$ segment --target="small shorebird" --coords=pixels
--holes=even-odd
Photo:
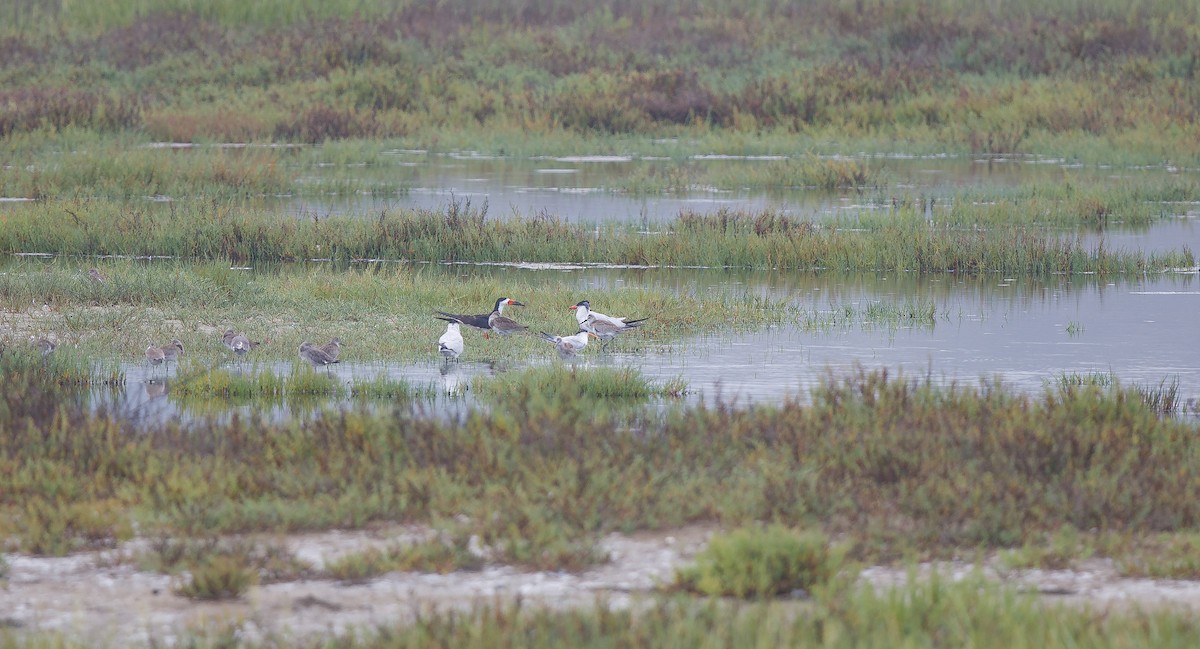
[[[183,345],[179,339],[172,339],[169,344],[158,347],[164,353],[164,360],[169,363],[171,361],[177,361],[184,353],[184,349]]]
[[[44,337],[38,338],[31,335],[29,338],[29,343],[38,349],[42,357],[45,358],[50,354],[55,351],[57,344],[51,339]]]
[[[91,280],[100,283],[106,283],[106,278],[97,268],[93,267],[88,271],[88,275]]]
[[[338,337],[333,337],[328,343],[316,347],[335,361],[339,360],[342,341]]]
[[[507,336],[513,333],[522,332],[529,328],[501,314],[505,305],[525,306],[524,304],[512,299],[502,297],[497,300],[494,310],[488,315],[488,324],[491,330],[499,335]]]
[[[162,347],[151,345],[145,350],[145,356],[151,367],[157,366],[163,364],[166,359],[166,355]]]
[[[237,333],[232,329],[228,329],[224,332],[223,339],[223,344],[229,349],[234,352],[240,364],[241,358],[252,349],[266,342],[259,342],[251,341],[248,337],[243,334]]]
[[[588,337],[595,337],[594,333],[581,329],[579,332],[571,336],[557,336],[544,332],[540,332],[540,337],[554,344],[560,356],[565,359],[573,357],[585,348],[588,342]]]
[[[590,310],[590,302],[586,299],[568,308],[575,311],[577,322],[582,326],[591,316],[595,321],[611,323],[615,328],[620,329],[638,326],[650,318],[630,319],[627,317],[614,317]]]
[[[489,320],[492,313],[477,315],[453,314],[442,311],[436,311],[435,315],[441,319],[450,319],[474,328],[484,331],[484,337],[487,338],[489,333],[492,329]],[[525,306],[523,303],[505,298],[500,299],[507,304],[511,304],[517,306]],[[500,305],[492,312],[498,312],[496,309],[503,309]]]
[[[306,341],[301,344],[298,349],[298,353],[301,358],[311,363],[314,367],[319,366],[327,367],[340,362],[338,359],[332,357],[322,349]]]
[[[460,322],[444,317],[437,318],[448,322],[446,330],[440,337],[438,341],[438,348],[439,354],[448,360],[456,360],[464,350],[464,341],[460,331]]]

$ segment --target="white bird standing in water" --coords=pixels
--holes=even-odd
[[[570,336],[556,336],[543,331],[539,333],[541,338],[554,344],[560,356],[565,359],[574,357],[587,346],[589,337],[595,337],[594,333],[585,330],[581,330],[577,333]]]
[[[610,323],[614,327],[618,329],[632,328],[638,326],[650,318],[630,319],[627,317],[616,317],[610,316],[594,311],[590,310],[590,302],[587,300],[583,300],[568,308],[575,311],[577,321],[581,327],[590,317],[597,321]]]
[[[449,360],[455,360],[460,356],[464,349],[464,341],[460,329],[460,322],[443,317],[437,318],[447,322],[447,327],[445,332],[441,336],[438,341],[438,352],[445,358]]]

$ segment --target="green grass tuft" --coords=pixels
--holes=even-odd
[[[239,599],[249,588],[257,583],[257,572],[247,565],[238,557],[226,554],[218,554],[208,558],[190,571],[189,578],[175,589],[176,593],[190,599],[203,600]]]
[[[745,528],[713,537],[706,548],[695,558],[695,565],[677,570],[675,587],[712,596],[729,596],[741,598],[768,598],[800,591],[810,593],[827,589],[842,568],[845,549],[831,546],[826,536],[819,532],[798,532],[779,525],[757,528]]]

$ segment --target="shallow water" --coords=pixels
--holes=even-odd
[[[974,189],[1001,192],[1033,181],[1094,182],[1109,180],[1157,182],[1167,178],[1195,176],[1200,170],[1182,170],[1167,166],[1130,169],[1079,166],[1064,160],[1032,157],[910,156],[851,156],[878,178],[884,189],[828,191],[802,187],[769,190],[745,189],[724,190],[692,184],[684,191],[659,194],[660,179],[694,173],[699,179],[711,174],[738,176],[739,170],[756,169],[784,158],[780,156],[697,155],[684,159],[617,156],[585,156],[518,158],[464,154],[431,154],[421,151],[396,151],[393,163],[352,168],[327,166],[305,171],[305,182],[326,182],[349,175],[368,186],[398,186],[404,189],[402,196],[376,197],[363,193],[314,199],[281,198],[273,205],[297,215],[353,214],[378,215],[381,211],[408,208],[439,210],[452,200],[469,200],[475,208],[487,203],[489,217],[531,216],[544,212],[575,223],[626,222],[654,223],[673,219],[682,211],[709,213],[724,209],[755,211],[768,210],[815,219],[858,214],[888,208],[892,199],[937,198],[943,206],[955,192]],[[1197,216],[1200,204],[1164,204],[1163,213]],[[642,195],[633,187],[645,177],[656,191]]]
[[[442,271],[508,274],[536,286],[538,277],[560,282],[563,272],[577,278],[581,297],[592,287],[657,285],[683,292],[721,291],[728,296],[760,295],[789,300],[796,310],[796,320],[753,331],[732,323],[722,332],[658,345],[645,330],[632,332],[603,349],[594,343],[573,363],[578,367],[634,367],[655,383],[683,377],[690,388],[684,402],[775,403],[792,396],[803,400],[826,376],[847,376],[859,370],[885,370],[912,378],[929,378],[939,384],[975,385],[982,379],[994,379],[1018,393],[1036,394],[1065,377],[1110,376],[1122,384],[1154,389],[1175,383],[1187,417],[1194,417],[1200,395],[1200,324],[1200,276],[1193,272],[1111,282],[1085,277],[1020,282],[997,277],[969,278],[906,275],[838,276],[797,273],[667,269],[656,270],[584,268],[570,271],[456,266]],[[343,363],[322,370],[347,385],[383,376],[440,395],[398,404],[388,400],[303,400],[233,404],[223,400],[176,399],[170,391],[174,370],[148,369],[144,363],[122,363],[128,382],[123,390],[95,392],[92,403],[149,426],[168,421],[258,416],[277,421],[310,416],[328,407],[413,408],[452,417],[480,404],[469,387],[476,377],[493,377],[529,366],[559,362],[548,345],[544,356],[521,363],[497,364],[488,360],[488,350],[503,341],[484,341],[478,331],[466,331],[467,351],[459,362],[446,363],[435,357],[415,363],[386,363],[357,359],[346,349]],[[903,304],[908,300],[934,305],[934,318],[871,320],[871,305]],[[248,364],[242,371],[292,374],[292,362]]]
[[[1109,282],[1088,275],[1016,281],[997,276],[964,278],[948,275],[822,273],[681,268],[608,267],[580,264],[425,264],[423,272],[459,276],[485,275],[533,284],[571,278],[584,299],[589,290],[651,286],[692,294],[711,292],[733,298],[758,296],[790,301],[797,309],[797,321],[752,331],[733,323],[717,334],[672,343],[615,341],[606,351],[591,345],[576,363],[581,366],[632,366],[656,381],[684,377],[691,389],[687,400],[733,399],[740,403],[766,403],[805,394],[827,374],[882,369],[944,382],[971,383],[993,377],[1020,392],[1033,393],[1065,376],[1112,375],[1123,384],[1153,388],[1176,381],[1183,400],[1200,398],[1200,275],[1195,270]],[[887,191],[829,192],[800,188],[783,191],[721,191],[697,187],[679,194],[640,196],[621,188],[639,174],[663,174],[672,169],[767,164],[773,157],[697,156],[684,160],[594,156],[522,159],[397,150],[393,164],[357,167],[350,172],[366,182],[408,187],[399,198],[378,199],[362,194],[317,200],[273,199],[267,205],[299,215],[337,213],[378,214],[380,210],[406,208],[442,209],[451,200],[470,200],[497,218],[545,212],[573,222],[658,222],[676,217],[681,210],[771,209],[815,219],[888,208],[891,196],[935,198],[974,188],[995,194],[1036,180],[1105,180],[1160,182],[1167,177],[1200,173],[1164,167],[1129,169],[1082,168],[1063,161],[1031,158],[859,157],[886,182]],[[123,390],[92,393],[92,404],[147,423],[254,415],[278,420],[308,416],[328,406],[390,408],[388,401],[290,401],[233,405],[223,401],[184,402],[171,395],[171,375],[125,362],[128,384]],[[469,331],[464,361],[447,365],[434,358],[415,363],[389,364],[348,357],[329,372],[345,383],[385,377],[438,393],[414,407],[453,416],[477,403],[467,387],[478,376],[493,376],[513,368],[485,362],[487,345]],[[1149,226],[1063,233],[1090,248],[1147,252],[1200,251],[1200,202],[1163,204],[1163,219]],[[872,305],[933,304],[934,320],[874,322],[866,315]],[[313,181],[347,174],[346,168],[320,167],[311,171]],[[291,374],[292,363],[276,363],[270,371]],[[549,347],[545,358],[530,359],[531,364],[556,362]]]

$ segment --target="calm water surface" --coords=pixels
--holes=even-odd
[[[914,378],[928,375],[937,383],[977,384],[980,379],[995,379],[1017,392],[1038,393],[1064,376],[1111,375],[1123,384],[1153,388],[1176,381],[1183,401],[1200,399],[1200,279],[1195,272],[1108,283],[1087,278],[1021,282],[998,278],[966,279],[897,275],[835,277],[785,273],[666,270],[594,269],[563,271],[452,267],[445,272],[513,273],[530,282],[553,273],[557,282],[565,271],[577,278],[581,296],[591,287],[660,285],[690,292],[721,290],[733,295],[754,294],[789,300],[797,307],[797,320],[750,331],[733,323],[723,332],[667,344],[648,343],[633,353],[624,339],[615,341],[605,352],[593,344],[575,363],[580,367],[635,367],[654,382],[683,377],[689,384],[688,401],[723,399],[743,404],[777,402],[792,395],[802,399],[825,375],[846,376],[860,369],[883,369]],[[460,413],[476,403],[470,390],[462,391],[477,376],[496,376],[528,365],[489,363],[487,349],[503,341],[484,341],[478,332],[466,331],[468,349],[461,362],[446,364],[435,358],[416,363],[393,364],[355,360],[351,349],[329,373],[346,383],[370,380],[382,375],[449,394],[418,407],[447,414]],[[184,405],[170,397],[170,374],[133,363],[123,365],[129,383],[125,390],[97,395],[99,401],[149,422],[199,417],[259,414],[275,420],[308,414],[329,402],[230,405],[223,401]],[[935,319],[904,324],[838,316],[847,307],[861,315],[872,305],[916,302],[935,304]],[[290,362],[256,366],[284,374],[293,371]],[[529,361],[528,366],[557,362],[548,346],[546,356]],[[628,337],[647,337],[647,332],[633,332]],[[387,402],[373,401],[375,407],[391,407]]]
[[[830,192],[801,187],[774,190],[716,189],[689,182],[687,190],[644,195],[636,191],[636,184],[645,177],[656,188],[663,177],[724,175],[733,176],[779,161],[782,156],[748,156],[700,155],[682,159],[593,156],[549,157],[527,159],[459,154],[430,154],[419,151],[396,151],[393,164],[346,168],[334,166],[305,170],[307,181],[318,182],[348,174],[367,185],[401,186],[406,191],[399,197],[378,198],[363,194],[299,200],[284,198],[275,205],[297,215],[349,214],[378,215],[381,211],[406,208],[441,209],[451,200],[469,200],[477,207],[487,204],[489,217],[531,216],[544,212],[572,222],[659,222],[673,219],[682,211],[708,213],[723,209],[770,210],[816,219],[888,208],[892,199],[938,198],[943,206],[957,192],[978,189],[995,195],[1031,182],[1158,182],[1169,178],[1200,179],[1200,170],[1178,169],[1169,166],[1129,169],[1084,167],[1056,159],[1028,158],[934,156],[854,156],[879,180],[884,188]],[[1164,204],[1163,212],[1195,220],[1200,213],[1200,203]]]

